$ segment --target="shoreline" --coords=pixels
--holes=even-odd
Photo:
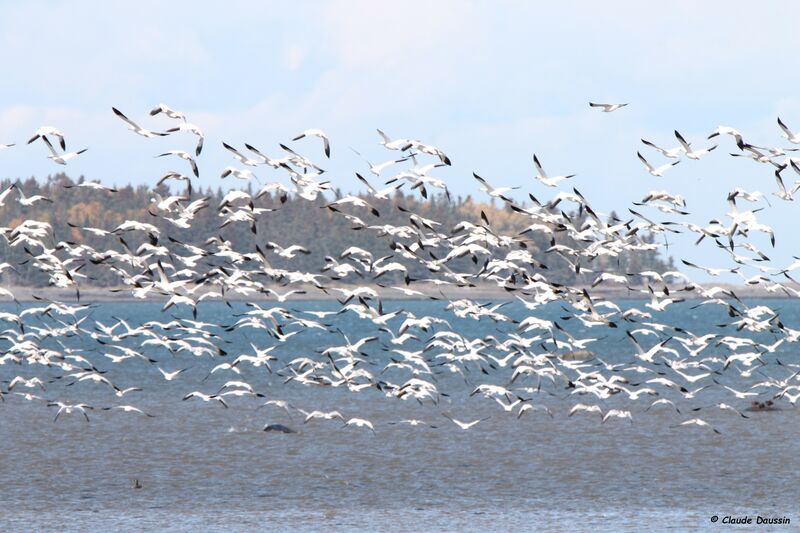
[[[382,287],[375,285],[365,285],[376,291],[382,300],[417,300],[435,297],[441,300],[456,300],[460,299],[506,301],[516,300],[515,295],[520,291],[507,291],[495,285],[487,284],[468,288],[458,287],[442,287],[432,284],[421,284],[413,284],[410,288],[423,294],[421,295],[406,295],[389,287]],[[127,287],[104,287],[88,286],[80,288],[80,302],[102,303],[119,302],[125,303],[140,302],[165,302],[169,297],[155,293],[144,298],[135,298]],[[28,303],[46,300],[65,302],[77,302],[75,289],[47,287],[13,286],[2,287],[12,292],[19,303]],[[304,290],[306,294],[294,294],[285,301],[335,301],[343,297],[335,291],[326,292],[312,285],[298,285],[291,287],[274,286],[278,292],[286,292],[290,290]],[[647,293],[604,287],[592,287],[586,286],[577,288],[587,290],[593,299],[620,300],[649,300]],[[738,298],[781,299],[794,299],[782,292],[770,292],[753,286],[726,284],[713,285],[733,292]],[[280,301],[273,296],[261,293],[246,295],[230,292],[226,294],[226,301],[236,302],[259,301]],[[670,287],[671,295],[688,300],[699,300],[703,297],[695,292],[686,292]],[[14,303],[9,297],[2,297],[0,303]],[[339,284],[340,288],[355,288],[357,285]],[[698,285],[698,287],[707,288],[711,286]],[[207,301],[219,301],[219,299],[210,299]],[[110,292],[117,289],[121,292]]]

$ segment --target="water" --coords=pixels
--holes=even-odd
[[[54,424],[55,409],[11,394],[0,406],[0,428],[4,437],[0,449],[0,527],[4,530],[166,530],[173,531],[332,530],[441,531],[534,530],[648,530],[717,528],[710,516],[787,516],[799,524],[797,473],[800,462],[793,446],[800,438],[796,409],[786,402],[780,412],[751,413],[747,420],[719,410],[705,409],[698,414],[723,433],[719,436],[707,428],[674,426],[693,415],[689,409],[725,401],[743,409],[748,405],[713,385],[691,400],[669,395],[685,414],[657,407],[643,413],[654,397],[643,396],[634,402],[615,396],[603,408],[624,407],[633,411],[634,423],[612,419],[602,425],[597,414],[566,415],[575,402],[598,403],[592,397],[567,397],[568,390],[550,388],[558,395],[538,394],[533,402],[551,407],[554,417],[538,411],[518,419],[481,395],[468,396],[474,385],[484,381],[506,383],[512,369],[499,369],[488,378],[476,368],[465,377],[441,375],[437,386],[448,394],[438,405],[388,398],[375,388],[356,394],[339,388],[302,386],[261,369],[243,368],[242,374],[265,398],[230,398],[228,410],[215,402],[180,401],[191,390],[214,392],[233,375],[217,372],[203,381],[214,364],[251,351],[249,341],[261,346],[275,344],[261,331],[240,328],[224,334],[226,357],[216,360],[150,347],[146,352],[166,370],[190,368],[171,382],[166,382],[154,366],[137,359],[114,365],[102,355],[104,347],[84,336],[65,339],[68,346],[84,345],[85,355],[121,388],[138,385],[146,389],[117,399],[109,387],[83,381],[67,387],[65,378],[34,392],[44,397],[94,404],[88,425],[81,416],[63,416]],[[260,405],[267,399],[282,399],[304,409],[334,409],[375,422],[375,433],[319,419],[303,425],[302,415]],[[669,308],[659,319],[703,334],[727,320],[724,311],[707,306],[693,311],[687,303]],[[149,320],[169,321],[157,304],[100,304],[82,326],[89,328],[94,319],[108,325],[116,315],[136,324]],[[275,349],[273,368],[338,341],[337,334],[303,332]],[[590,347],[607,362],[629,361],[633,350],[621,328],[596,332],[604,338]],[[455,330],[473,338],[513,329],[487,321],[459,320],[446,315]],[[213,303],[200,308],[199,320],[230,325],[245,307]],[[387,309],[400,308],[422,315],[446,316],[439,302],[386,302]],[[0,377],[59,375],[61,370],[0,364]],[[788,327],[800,323],[800,303],[785,300],[769,302]],[[373,330],[349,314],[325,319],[353,336]],[[444,410],[462,421],[491,416],[469,431],[462,431],[440,415]],[[741,390],[763,377],[755,373],[750,382],[726,372],[719,381]],[[337,302],[305,302],[288,305],[291,309],[337,310]],[[123,403],[136,405],[156,418],[98,408]],[[769,361],[796,362],[794,347],[783,343]],[[263,425],[278,422],[298,430],[297,434],[263,433]],[[385,363],[388,355],[375,342],[364,349],[373,361]],[[404,418],[424,419],[438,428],[386,424]],[[572,321],[560,322],[579,337],[596,336]],[[522,307],[512,303],[502,310],[517,319],[526,316]],[[553,320],[567,313],[554,305],[543,314]],[[786,371],[771,363],[763,372],[785,378]],[[388,372],[381,378],[400,383],[404,374]],[[728,354],[723,346],[702,354]],[[133,478],[141,481],[142,489],[132,489]],[[141,337],[126,343],[138,347]],[[770,333],[757,338],[770,342]],[[382,363],[369,369],[377,374]]]

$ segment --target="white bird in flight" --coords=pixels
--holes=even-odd
[[[312,136],[319,137],[323,142],[323,146],[326,157],[330,158],[330,148],[329,139],[327,135],[321,130],[317,129],[307,129],[292,139],[294,142],[308,136]]]
[[[721,434],[721,432],[703,420],[698,418],[687,420],[674,427],[694,425],[702,427],[706,427],[710,428],[717,434]]]
[[[681,153],[683,152],[683,146],[680,145],[674,148],[670,149],[664,149],[645,139],[641,139],[642,143],[654,149],[663,155],[668,158],[675,159],[679,158]]]
[[[615,103],[611,104],[607,103],[597,103],[589,102],[589,106],[593,108],[602,108],[602,111],[607,113],[612,112],[628,105],[627,103]]]
[[[674,161],[661,166],[656,168],[651,165],[641,154],[640,152],[637,152],[637,155],[641,162],[645,165],[645,169],[652,175],[658,177],[662,177],[664,172],[670,168],[681,162],[679,161]]]
[[[181,150],[170,150],[166,152],[161,154],[155,157],[163,157],[167,156],[172,155],[176,156],[188,162],[190,166],[195,177],[199,177],[199,171],[196,162],[192,156],[188,152]]]
[[[602,423],[606,422],[610,418],[627,418],[632,424],[632,416],[630,411],[626,410],[615,409],[611,409],[602,417]]]
[[[160,368],[160,367],[156,367],[163,376],[166,381],[171,381],[176,377],[183,372],[187,370],[187,368],[183,368],[172,372],[167,372]]]
[[[48,158],[58,164],[66,165],[68,161],[89,150],[86,148],[76,151],[66,153],[58,154],[46,136],[43,136],[42,138],[51,153]]]
[[[257,166],[261,163],[256,160],[248,158],[242,154],[237,150],[227,143],[223,142],[223,147],[233,154],[234,158],[241,162],[243,164],[249,166]]]
[[[165,104],[161,103],[156,106],[148,113],[152,116],[162,113],[168,117],[174,119],[179,120],[186,121],[186,117],[184,113],[174,110]]]
[[[139,125],[132,121],[120,111],[114,107],[112,107],[112,111],[113,111],[115,115],[128,124],[130,130],[137,134],[147,138],[152,138],[158,136],[166,136],[166,133],[158,132],[142,128]]]
[[[463,422],[456,419],[447,413],[442,413],[442,415],[463,430],[468,430],[476,425],[482,421],[488,420],[490,417],[479,418],[479,419],[469,422]]]
[[[545,185],[549,187],[554,187],[560,182],[567,179],[571,178],[575,176],[574,174],[570,175],[564,175],[558,176],[548,177],[541,165],[535,153],[533,159],[534,165],[537,171],[537,176],[534,177]]]
[[[348,426],[365,427],[369,429],[375,434],[375,431],[373,425],[370,421],[364,419],[358,418],[351,418],[343,425]]]
[[[193,124],[186,122],[181,122],[178,126],[171,128],[167,129],[165,133],[173,133],[181,131],[190,133],[198,137],[198,141],[195,150],[195,155],[198,156],[200,155],[203,147],[204,139],[204,135],[201,129],[197,126]]]
[[[60,402],[53,402],[48,404],[48,406],[58,406],[59,409],[53,421],[56,422],[62,413],[68,414],[72,414],[74,411],[79,412],[83,415],[87,422],[89,422],[89,418],[86,412],[86,409],[94,409],[87,404],[83,403],[77,404],[67,404]]]
[[[51,126],[42,126],[36,130],[32,136],[26,143],[30,144],[41,137],[43,138],[46,136],[51,136],[59,138],[59,143],[62,149],[62,150],[66,150],[65,145],[65,137],[63,133],[55,127]]]
[[[717,144],[709,148],[698,150],[693,150],[691,147],[691,143],[688,143],[679,132],[675,129],[674,134],[678,140],[682,147],[687,157],[694,160],[697,160],[701,157],[708,154],[712,151],[717,148]]]
[[[126,405],[117,405],[119,406],[107,407],[102,408],[102,410],[120,410],[126,412],[131,412],[143,415],[150,418],[154,418],[156,416],[151,414],[147,413],[140,409],[134,406]]]
[[[28,198],[21,189],[17,189],[19,194],[18,202],[22,205],[26,207],[32,206],[39,201],[43,201],[53,203],[51,199],[41,195],[35,195]]]
[[[783,132],[783,136],[790,142],[794,144],[800,144],[800,134],[792,132],[782,121],[779,116],[776,121]]]

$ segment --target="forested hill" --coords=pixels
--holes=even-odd
[[[562,253],[558,244],[581,250],[586,244],[573,239],[567,231],[520,233],[531,223],[528,217],[501,203],[476,202],[471,198],[432,196],[427,200],[398,191],[388,200],[367,197],[380,216],[376,216],[368,211],[343,208],[338,213],[323,207],[341,191],[330,191],[312,201],[290,194],[284,199],[269,193],[254,201],[254,207],[275,210],[258,214],[255,223],[235,221],[221,227],[230,213],[219,209],[225,193],[221,190],[194,191],[182,204],[207,196],[209,206],[197,212],[189,228],[182,228],[166,219],[170,213],[158,209],[157,200],[173,194],[166,186],[151,188],[145,185],[117,187],[114,192],[73,186],[77,183],[62,173],[43,180],[0,181],[0,193],[16,183],[0,209],[0,261],[14,267],[1,269],[0,280],[4,285],[45,286],[52,282],[52,275],[37,257],[43,251],[27,244],[15,230],[26,221],[42,221],[53,226],[42,231],[42,242],[61,256],[73,256],[72,265],[80,268],[81,284],[99,286],[120,285],[122,280],[117,270],[102,264],[107,251],[168,258],[178,251],[185,255],[184,243],[210,249],[209,239],[217,237],[230,242],[232,249],[245,253],[267,249],[269,241],[284,246],[299,244],[312,252],[285,259],[270,253],[271,267],[318,273],[326,267],[326,255],[339,259],[343,250],[355,246],[368,250],[376,258],[397,254],[396,242],[407,246],[422,245],[409,212],[440,223],[434,230],[448,236],[461,223],[485,224],[480,213],[485,214],[492,232],[520,239],[511,249],[525,249],[547,268],[531,266],[529,272],[545,272],[549,281],[556,283],[591,283],[600,272],[633,273],[648,271],[664,272],[672,267],[671,259],[659,257],[657,250],[624,251],[616,256],[601,254],[578,258]],[[479,273],[486,264],[466,256],[449,261],[446,267],[455,272]],[[113,231],[126,221],[138,221],[154,225],[160,231],[156,239],[143,232]],[[432,276],[423,263],[407,262],[411,279],[424,279]],[[26,196],[41,195],[53,201],[39,201],[30,206],[20,205],[18,189]],[[566,213],[574,228],[580,229],[588,219],[586,212]],[[418,253],[426,259],[439,258],[448,252],[424,248]],[[653,243],[653,236],[639,232],[636,237],[645,243]],[[409,227],[410,233],[391,234],[396,227]],[[400,281],[403,276],[388,274],[385,281]],[[364,222],[341,215],[352,211]],[[104,234],[84,228],[95,228],[114,233]],[[559,205],[551,211],[561,213],[564,206]],[[363,282],[350,276],[345,282]],[[641,281],[632,275],[631,282]]]

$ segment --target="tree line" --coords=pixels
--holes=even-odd
[[[291,195],[266,194],[253,202],[256,208],[275,209],[258,216],[255,225],[234,222],[220,229],[223,219],[217,209],[225,194],[222,189],[193,191],[191,199],[208,197],[209,207],[198,212],[189,229],[176,227],[157,213],[154,198],[173,194],[167,186],[125,185],[113,192],[73,186],[84,182],[83,176],[75,180],[60,172],[41,181],[33,178],[0,181],[0,192],[13,184],[27,196],[41,195],[53,201],[26,207],[17,202],[13,191],[0,208],[0,229],[7,237],[0,240],[0,263],[7,262],[15,268],[3,270],[0,279],[4,284],[39,287],[47,285],[49,277],[38,266],[35,257],[39,252],[22,243],[8,240],[15,227],[29,219],[50,223],[53,231],[43,241],[54,250],[64,249],[59,243],[67,243],[70,248],[85,245],[99,251],[111,249],[121,252],[135,250],[148,240],[145,236],[131,233],[97,236],[81,229],[87,227],[111,230],[129,219],[154,224],[160,231],[158,245],[166,247],[171,253],[185,253],[174,241],[204,247],[211,236],[230,241],[233,248],[243,253],[250,252],[270,241],[283,246],[298,244],[313,252],[286,259],[271,257],[272,267],[308,272],[320,272],[326,264],[326,255],[336,258],[348,247],[357,246],[372,253],[375,258],[395,254],[393,243],[399,241],[381,230],[382,225],[409,226],[409,211],[442,224],[435,229],[447,235],[461,222],[480,224],[488,221],[494,233],[519,237],[534,258],[547,266],[545,274],[550,281],[564,284],[589,283],[601,272],[636,273],[649,270],[663,272],[672,268],[672,258],[663,258],[657,250],[624,252],[615,257],[601,255],[590,261],[582,259],[582,271],[559,255],[548,251],[555,243],[579,249],[587,245],[571,238],[564,230],[551,236],[537,232],[519,235],[531,222],[527,216],[502,203],[476,201],[470,196],[449,199],[434,194],[425,199],[399,190],[388,199],[367,198],[379,213],[377,217],[365,211],[352,210],[366,225],[361,225],[323,207],[334,197],[343,195],[338,189],[311,201]],[[119,276],[109,269],[89,261],[80,271],[89,278],[84,284],[98,286],[114,286],[120,283]],[[481,268],[465,257],[447,263],[449,268],[456,272],[477,273]],[[406,261],[410,278],[424,279],[432,276],[423,265]],[[585,211],[567,213],[577,229],[588,219]],[[648,243],[655,242],[652,234],[640,234],[639,238]],[[617,216],[612,212],[608,220],[615,221]]]

